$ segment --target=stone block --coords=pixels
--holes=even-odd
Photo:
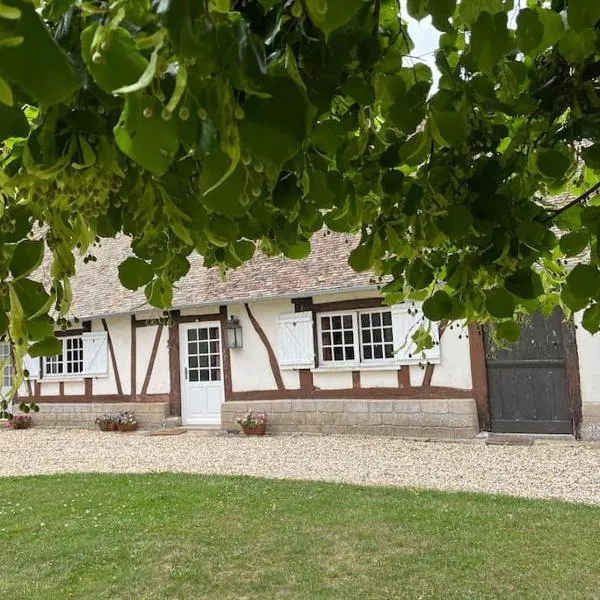
[[[450,413],[455,414],[477,414],[477,410],[476,405],[474,399],[448,399],[448,408]]]
[[[472,439],[476,437],[479,432],[478,428],[472,427],[468,427],[464,428],[462,427],[458,427],[454,429],[454,435],[455,439]]]
[[[383,401],[374,400],[369,403],[369,408],[370,412],[383,413],[389,413],[393,412],[394,408],[394,401],[389,401],[381,400]]]
[[[600,422],[600,403],[584,403],[582,406],[582,414],[584,419],[587,417],[594,421]]]
[[[292,411],[297,412],[313,412],[317,409],[314,401],[306,400],[292,400]]]
[[[403,413],[417,413],[421,412],[421,408],[419,400],[394,400],[394,412]]]
[[[424,399],[420,401],[421,412],[426,413],[441,414],[448,413],[449,409],[448,400],[444,399]]]
[[[292,409],[292,404],[291,400],[279,400],[277,401],[273,401],[263,408],[258,408],[254,410],[261,412],[290,412]]]
[[[345,411],[349,413],[369,413],[369,402],[363,401],[345,401]]]
[[[315,410],[318,412],[344,412],[345,409],[343,400],[319,400],[315,402]]]
[[[345,424],[349,426],[359,426],[363,427],[365,426],[382,425],[382,413],[345,413]]]
[[[454,439],[454,429],[447,427],[423,427],[423,436],[432,439]]]
[[[395,431],[394,435],[398,437],[407,438],[419,438],[423,437],[423,427],[395,427],[394,430]]]

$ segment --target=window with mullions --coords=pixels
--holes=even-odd
[[[394,343],[393,338],[392,315],[390,310],[376,311],[360,314],[361,344],[361,357],[363,361],[393,359],[394,355]]]
[[[6,343],[0,343],[0,364],[2,367],[2,388],[10,388],[12,384],[12,357],[11,348],[10,344]]]
[[[319,327],[320,357],[321,363],[325,366],[358,366],[362,364],[377,364],[394,359],[394,345],[392,319],[392,314],[390,310],[367,310],[363,311],[321,315],[318,323]]]
[[[77,375],[83,373],[83,339],[78,335],[73,337],[65,337],[61,339],[62,345],[62,353],[58,355],[44,358],[44,374],[47,376],[70,375]]]
[[[357,360],[356,351],[356,320],[354,314],[342,314],[340,315],[333,315],[321,316],[320,321],[321,357],[324,362],[352,362]]]

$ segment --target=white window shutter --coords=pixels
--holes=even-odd
[[[394,357],[397,363],[402,364],[415,364],[426,362],[437,364],[441,360],[439,340],[439,328],[437,323],[431,323],[431,328],[430,333],[435,343],[433,348],[415,353],[415,344],[412,340],[412,336],[421,326],[428,327],[430,322],[424,318],[419,305],[407,304],[392,305],[392,316],[395,353]]]
[[[313,322],[312,311],[281,314],[279,318],[279,362],[280,366],[288,368],[309,368],[314,367],[314,353]]]
[[[29,375],[28,380],[36,380],[40,378],[41,370],[41,361],[39,357],[32,357],[28,354],[23,357],[23,368],[28,371]]]
[[[104,331],[100,332],[82,333],[83,345],[83,376],[108,376],[108,343],[107,332]]]

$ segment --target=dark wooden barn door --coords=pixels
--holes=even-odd
[[[523,323],[520,341],[504,351],[493,346],[487,331],[485,335],[485,342],[491,425],[492,432],[521,433],[573,433],[573,424],[569,407],[569,383],[567,373],[569,350],[568,345],[574,344],[574,339],[565,333],[562,313],[557,310],[548,319],[538,313]]]

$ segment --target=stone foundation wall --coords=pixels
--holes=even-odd
[[[583,440],[600,441],[600,403],[584,403],[582,406],[582,416],[581,437]]]
[[[299,432],[333,434],[381,435],[407,437],[451,439],[467,439],[475,437],[479,431],[477,412],[474,399],[433,399],[423,400],[405,399],[383,400],[284,400],[244,402],[240,401],[225,402],[221,415],[223,428],[227,430],[239,429],[235,419],[249,411],[267,413],[267,433],[288,433]]]
[[[169,403],[158,402],[148,403],[124,403],[38,403],[40,411],[32,414],[33,426],[44,427],[86,428],[91,429],[98,428],[94,419],[106,413],[118,413],[124,411],[130,411],[135,413],[139,428],[146,429],[160,428],[163,422],[169,415]]]

